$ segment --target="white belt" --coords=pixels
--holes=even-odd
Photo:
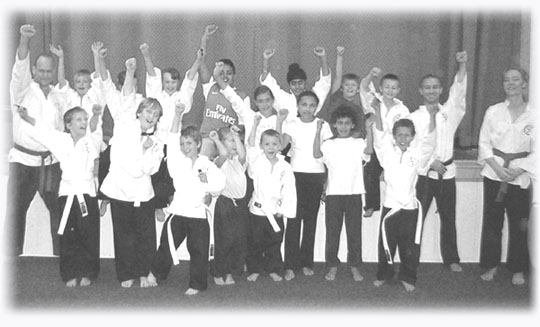
[[[393,215],[400,211],[401,209],[392,208],[382,219],[381,229],[383,245],[385,253],[386,258],[388,263],[391,264],[393,263],[393,259],[388,244],[386,233],[386,220]],[[421,238],[421,234],[423,222],[422,215],[422,207],[420,202],[416,198],[415,200],[418,206],[417,222],[415,236],[415,244],[420,244]]]
[[[86,203],[83,194],[79,193],[80,194],[68,194],[60,222],[59,228],[57,232],[59,235],[63,235],[69,216],[74,198],[76,197],[79,203],[79,207],[81,211],[82,217],[86,217],[88,215],[88,211]]]
[[[265,206],[258,202],[254,202],[253,205],[258,208],[261,209],[266,216],[274,231],[275,232],[279,232],[280,230],[280,228],[274,216]]]

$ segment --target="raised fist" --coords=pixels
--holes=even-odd
[[[263,58],[266,59],[270,59],[275,53],[275,49],[265,49],[263,53]]]
[[[325,50],[323,47],[319,46],[318,46],[314,48],[314,54],[319,57],[322,57],[326,55]]]

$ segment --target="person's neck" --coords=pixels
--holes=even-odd
[[[270,156],[266,153],[265,152],[265,157],[273,164],[275,164],[279,160],[277,156],[278,155],[274,155]]]
[[[394,98],[390,99],[386,98],[383,97],[383,102],[386,108],[390,109],[390,108],[394,106],[395,104]]]
[[[517,109],[522,108],[526,106],[526,103],[523,98],[522,95],[513,95],[515,96],[511,96],[507,97],[507,101],[509,102],[509,108],[512,109]]]
[[[70,133],[70,134],[74,142],[74,144],[75,144],[85,136],[82,134],[78,134],[71,132]]]
[[[315,116],[312,116],[308,118],[307,117],[305,118],[301,116],[300,115],[300,120],[305,123],[310,123],[314,121],[315,120]]]
[[[44,93],[45,97],[47,97],[50,92],[51,88],[50,89],[50,85],[43,85],[38,83],[39,86],[43,93]]]

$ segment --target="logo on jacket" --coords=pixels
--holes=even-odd
[[[525,135],[530,136],[532,134],[533,130],[533,125],[527,125],[525,126],[523,131]]]

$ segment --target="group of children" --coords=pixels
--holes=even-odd
[[[74,89],[70,88],[63,75],[63,50],[51,46],[51,52],[59,58],[57,90],[68,98],[63,118],[66,134],[43,122],[21,103],[16,103],[18,115],[28,125],[21,128],[53,153],[62,169],[59,197],[63,212],[58,231],[61,235],[60,256],[61,275],[67,286],[88,286],[99,272],[99,218],[110,205],[113,227],[116,274],[123,287],[131,287],[138,278],[141,287],[153,287],[166,278],[173,264],[179,264],[177,249],[185,239],[190,259],[188,296],[206,290],[209,272],[217,285],[229,285],[246,272],[249,282],[266,273],[275,281],[290,280],[300,271],[307,276],[313,275],[315,232],[321,198],[325,200],[326,248],[326,280],[334,281],[340,262],[338,258],[339,239],[344,220],[347,236],[347,263],[355,282],[364,280],[359,268],[362,262],[362,211],[367,218],[379,208],[379,175],[384,170],[385,189],[378,248],[379,263],[375,287],[394,277],[392,264],[397,245],[402,265],[398,277],[408,292],[415,288],[423,219],[434,195],[448,236],[441,240],[444,262],[455,271],[461,270],[455,239],[455,179],[453,186],[453,202],[444,197],[446,184],[427,184],[455,177],[455,166],[451,162],[454,132],[465,112],[466,70],[467,55],[463,51],[456,55],[459,68],[447,103],[440,105],[441,81],[436,75],[426,75],[419,84],[425,105],[412,113],[398,98],[399,78],[392,74],[381,76],[380,68],[375,68],[362,80],[355,74],[341,74],[345,48],[338,46],[335,78],[332,82],[324,47],[315,47],[314,54],[320,61],[320,76],[311,91],[306,89],[306,73],[296,64],[290,65],[287,75],[288,89],[282,90],[270,71],[270,60],[275,53],[274,49],[264,50],[260,85],[254,91],[254,109],[248,96],[234,88],[235,66],[229,59],[219,60],[211,70],[205,65],[207,43],[218,28],[210,24],[204,30],[194,63],[181,82],[179,72],[173,68],[162,70],[154,66],[148,44],[140,45],[146,68],[146,99],[136,91],[135,58],[127,59],[125,77],[120,90],[115,87],[106,66],[107,50],[100,41],[92,45],[96,72],[80,71],[74,77]],[[192,109],[193,96],[199,77],[202,83],[205,101],[201,126],[183,126],[183,116]],[[98,183],[95,174],[107,147],[110,152],[110,166],[106,168],[106,177]],[[106,146],[102,139],[107,110],[114,123],[112,137]],[[28,42],[36,31],[30,24],[21,27],[21,38]],[[161,237],[156,241],[155,218],[164,222]],[[98,205],[98,190],[102,197],[101,211]],[[366,207],[362,206],[362,194],[366,194]],[[373,82],[380,78],[380,92]],[[280,250],[284,239],[284,259]]]

